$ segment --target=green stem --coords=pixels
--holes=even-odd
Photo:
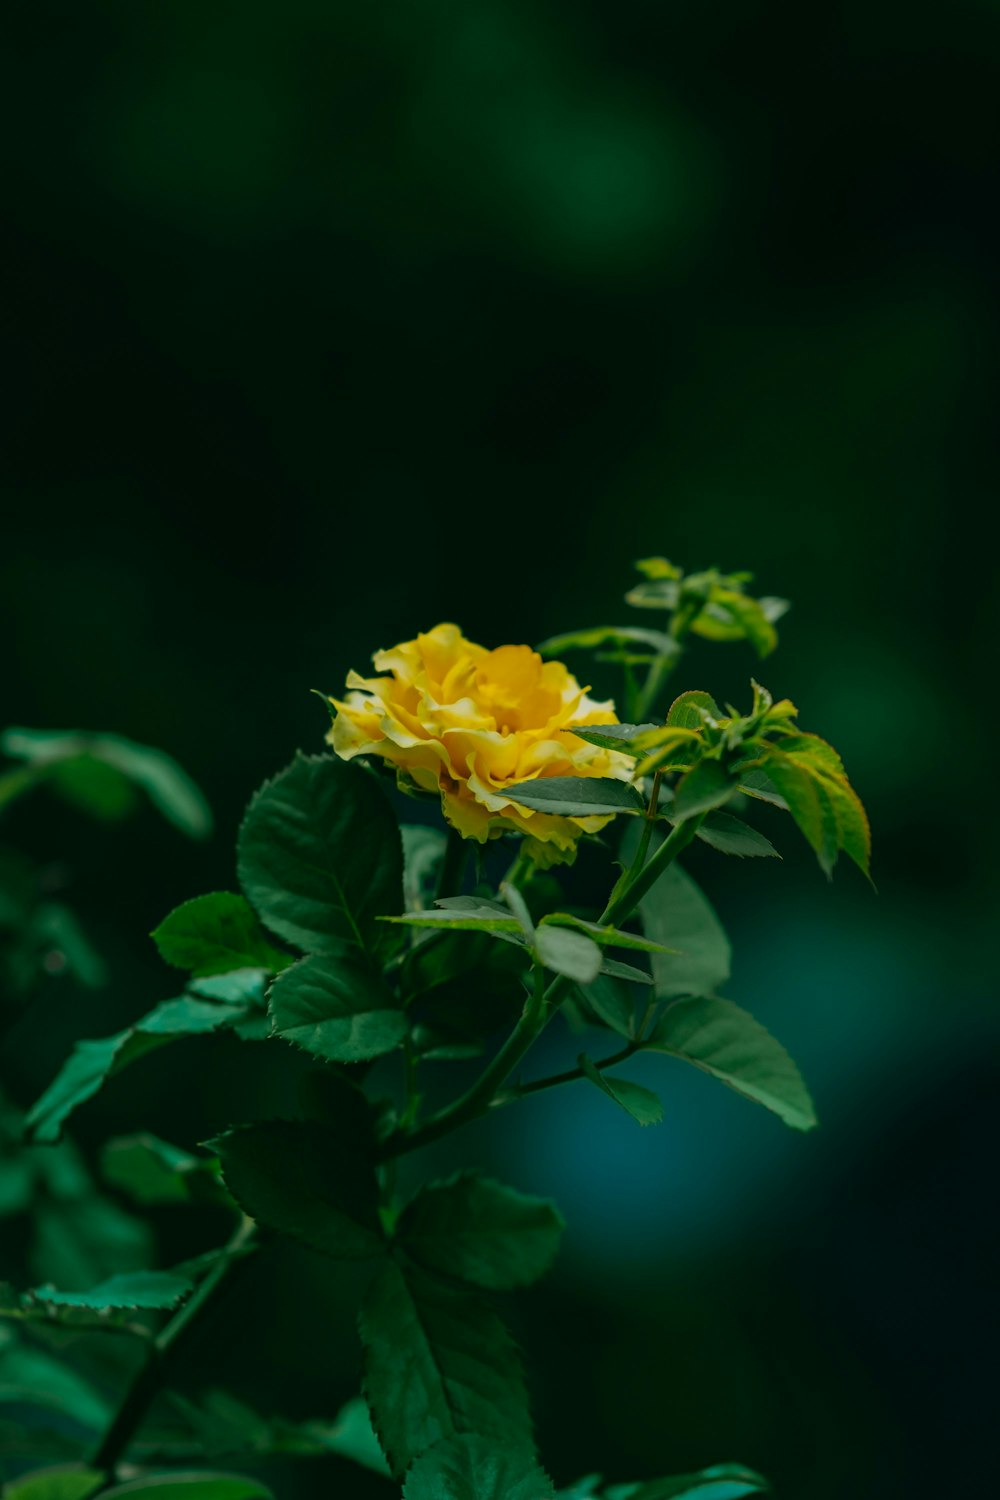
[[[146,1360],[94,1454],[91,1465],[111,1477],[153,1401],[161,1389],[183,1338],[229,1276],[232,1269],[251,1247],[257,1226],[251,1219],[243,1219],[220,1257],[189,1298],[153,1340]]]
[[[581,1079],[586,1076],[582,1067],[576,1067],[528,1083],[519,1085],[508,1094],[500,1096],[495,1101],[498,1106],[513,1102],[521,1097]],[[629,1043],[618,1052],[595,1062],[594,1067],[600,1071],[627,1060],[642,1048],[642,1041],[636,1040]]]
[[[502,1047],[468,1091],[429,1119],[417,1130],[410,1132],[397,1130],[383,1142],[381,1156],[387,1159],[416,1150],[450,1133],[462,1125],[487,1113],[500,1090],[559,1008],[571,987],[571,981],[560,975],[552,979],[546,988],[542,989],[542,969],[536,965],[536,986],[519,1022]],[[674,859],[692,840],[702,820],[703,814],[689,819],[675,828],[644,867],[638,871],[633,864],[634,876],[624,890],[610,901],[600,919],[600,925],[616,925],[631,915],[644,895]]]
[[[467,842],[457,830],[449,826],[446,843],[439,870],[435,893],[435,900],[460,894],[467,853]]]

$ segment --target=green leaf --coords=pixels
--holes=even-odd
[[[797,1067],[780,1043],[753,1017],[731,1001],[717,997],[697,996],[673,1002],[663,1013],[645,1044],[645,1050],[676,1056],[691,1063],[777,1114],[787,1125],[800,1130],[813,1129],[817,1123],[814,1106]]]
[[[515,942],[501,945],[492,941],[490,934],[440,931],[410,950],[401,972],[401,987],[411,1003],[416,1002],[431,1026],[455,1032],[460,1039],[477,1040],[513,1023],[524,999],[523,977],[531,964],[526,949]]]
[[[187,990],[199,997],[241,1007],[265,1008],[265,994],[270,971],[262,968],[245,968],[207,977],[191,979]]]
[[[756,766],[740,771],[738,790],[757,800],[761,800],[788,811],[788,804],[778,791],[775,785],[763,770]]]
[[[32,1289],[29,1295],[37,1301],[65,1307],[96,1310],[109,1309],[148,1309],[167,1310],[177,1306],[194,1290],[190,1279],[165,1271],[138,1271],[113,1276],[85,1292],[63,1291],[47,1285]]]
[[[836,861],[837,849],[837,832],[834,814],[819,782],[807,770],[790,759],[773,754],[767,756],[766,772],[771,782],[781,796],[800,830],[816,854],[824,873],[830,874]]]
[[[439,899],[434,908],[409,912],[401,916],[387,916],[383,921],[420,928],[505,934],[509,934],[519,941],[522,935],[520,922],[505,903],[474,896],[459,896]]]
[[[652,984],[652,978],[648,973],[629,964],[610,959],[604,959],[600,971],[602,975],[613,977],[632,982],[648,985]]]
[[[557,1253],[564,1222],[557,1208],[549,1201],[525,1195],[473,1172],[461,1172],[446,1181],[425,1185],[401,1214],[396,1236],[410,1255],[426,1267],[489,1290],[506,1290],[531,1284],[548,1271]]]
[[[738,1465],[725,1464],[711,1467],[700,1472],[639,1483],[613,1486],[606,1491],[605,1500],[744,1500],[744,1497],[770,1493],[770,1486],[762,1477]]]
[[[4,1500],[87,1500],[106,1482],[106,1475],[100,1471],[75,1464],[36,1471],[6,1482],[3,1490]]]
[[[186,996],[163,1002],[133,1026],[108,1038],[79,1041],[57,1077],[26,1115],[24,1125],[36,1142],[49,1143],[58,1140],[63,1122],[77,1107],[98,1092],[106,1080],[146,1053],[180,1037],[205,1033],[233,1025],[245,1016],[246,1011],[235,1006],[219,1005]]]
[[[635,1017],[633,1003],[630,994],[619,980],[602,974],[580,997],[589,1019],[594,1019],[624,1037],[632,1038],[635,1028]]]
[[[629,644],[646,646],[659,655],[667,657],[676,657],[681,649],[676,641],[664,632],[641,627],[625,626],[599,626],[566,633],[549,638],[536,648],[542,656],[558,656],[564,651],[576,649],[594,650],[603,645],[619,646]]]
[[[540,926],[552,925],[573,927],[590,937],[601,946],[618,947],[646,952],[659,952],[664,953],[673,951],[658,944],[644,936],[588,921],[567,913],[556,912],[543,917]]]
[[[259,968],[276,974],[293,961],[291,956],[283,953],[270,943],[253,910],[243,896],[227,892],[218,892],[191,899],[174,909],[151,934],[162,958],[174,967],[189,970],[195,978],[227,973],[235,970]]]
[[[272,985],[269,996],[269,1009],[273,1024],[273,1032],[322,1060],[345,1063],[364,1061],[394,1050],[407,1032],[407,1019],[381,974],[360,952],[346,951],[336,958],[308,957],[281,973]]]
[[[110,1139],[104,1146],[101,1159],[102,1172],[106,1181],[143,1206],[200,1201],[225,1201],[227,1197],[216,1175],[217,1163],[211,1158],[197,1157],[150,1134],[137,1134]]]
[[[536,929],[534,946],[540,962],[547,968],[580,984],[587,985],[601,972],[603,961],[601,951],[597,944],[588,937],[569,928],[542,924]]]
[[[761,658],[767,656],[777,646],[777,634],[772,623],[760,602],[736,590],[717,587],[712,590],[710,599],[691,626],[692,632],[706,639],[720,641],[747,640]]]
[[[403,824],[400,828],[404,860],[404,888],[405,906],[408,911],[420,910],[433,898],[438,868],[443,857],[447,840],[443,831],[439,828],[418,824]]]
[[[599,725],[592,725],[571,730],[573,734],[591,744],[623,753],[638,756],[641,752],[633,748],[632,742],[641,736],[645,736],[662,727],[653,723],[635,725],[631,724],[611,723]]]
[[[662,1103],[654,1092],[628,1080],[609,1076],[597,1068],[587,1056],[581,1055],[578,1061],[584,1076],[630,1115],[642,1126],[659,1123],[663,1120]]]
[[[131,809],[130,785],[141,788],[160,813],[183,832],[194,838],[206,838],[212,829],[211,811],[197,786],[170,756],[159,750],[110,734],[93,734],[82,731],[42,731],[12,727],[0,735],[0,749],[5,754],[33,765],[69,799],[98,817],[118,817]]]
[[[334,1258],[363,1260],[380,1254],[386,1249],[378,1214],[379,1196],[373,1164],[330,1131],[313,1123],[272,1121],[232,1129],[209,1144],[220,1153],[226,1186],[246,1213],[264,1225],[287,1234]]]
[[[698,829],[697,837],[721,852],[739,857],[781,857],[767,838],[751,826],[731,814],[720,810],[709,813]]]
[[[705,759],[697,763],[687,774],[682,777],[676,786],[672,814],[674,821],[681,822],[694,815],[720,806],[729,800],[736,790],[736,786],[724,767],[718,760]]]
[[[299,757],[284,771],[263,786],[253,798],[241,826],[238,843],[238,864],[241,886],[267,927],[304,951],[332,955],[354,947],[376,960],[392,955],[399,943],[394,928],[378,921],[380,915],[400,913],[403,907],[401,840],[391,807],[372,775],[335,757]]]
[[[723,717],[721,709],[711,695],[701,690],[689,690],[679,695],[673,702],[668,712],[666,722],[668,727],[702,730],[707,717],[717,721]]]
[[[497,1446],[477,1434],[463,1433],[439,1442],[420,1456],[408,1471],[403,1489],[403,1500],[549,1500],[553,1495],[551,1479],[524,1453],[498,1451]]]
[[[91,1433],[103,1430],[111,1419],[113,1410],[106,1398],[64,1358],[59,1358],[21,1339],[9,1326],[0,1325],[0,1405],[33,1408],[57,1414]]]
[[[504,795],[521,805],[531,809],[559,816],[578,817],[611,815],[623,812],[634,813],[644,811],[644,803],[638,791],[628,782],[606,777],[541,777],[504,788]]]
[[[101,1493],[101,1500],[125,1500],[129,1497],[146,1497],[150,1500],[274,1500],[272,1492],[258,1480],[237,1475],[198,1471],[187,1472],[169,1471],[164,1473],[146,1474]]]
[[[671,946],[675,951],[670,955],[652,955],[653,982],[658,998],[711,992],[726,981],[730,975],[731,952],[729,941],[713,909],[694,881],[675,863],[667,868],[640,903],[639,910],[645,932],[653,940]],[[654,849],[660,839],[654,834]]]
[[[532,1427],[517,1349],[494,1310],[478,1295],[446,1283],[420,1269],[388,1263],[379,1272],[365,1294],[359,1319],[364,1352],[364,1385],[375,1428],[394,1474],[401,1477],[413,1459],[437,1442],[461,1433],[477,1433],[498,1451],[534,1455]]]

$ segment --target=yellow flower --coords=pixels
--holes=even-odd
[[[567,817],[532,811],[509,800],[504,789],[526,780],[545,777],[598,776],[627,780],[633,767],[629,757],[590,745],[572,733],[573,727],[617,721],[613,703],[593,701],[561,662],[545,661],[528,646],[509,645],[490,651],[465,639],[455,624],[445,624],[373,657],[376,670],[387,675],[364,679],[352,671],[345,700],[329,699],[337,712],[327,739],[345,760],[360,754],[380,756],[395,765],[400,784],[440,794],[444,816],[463,836],[480,842],[516,830],[538,841],[531,851],[545,863],[573,857],[580,834],[597,832],[611,820],[607,816]]]

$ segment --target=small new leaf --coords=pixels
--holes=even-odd
[[[654,1092],[628,1080],[609,1076],[599,1070],[587,1056],[581,1055],[578,1061],[585,1077],[643,1126],[662,1122],[663,1112],[661,1101]]]

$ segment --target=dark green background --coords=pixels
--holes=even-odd
[[[201,850],[146,817],[108,832],[40,800],[18,812],[13,837],[37,857],[65,860],[74,898],[112,962],[113,983],[97,996],[53,985],[38,1002],[22,1103],[42,1088],[75,1036],[111,1030],[172,990],[144,935],[179,898],[233,882],[231,839],[249,790],[325,729],[312,687],[335,688],[376,649],[449,617],[489,645],[622,617],[632,558],[661,551],[690,567],[753,568],[761,589],[794,598],[779,653],[760,669],[744,647],[698,647],[680,682],[746,701],[751,671],[800,705],[803,723],[835,741],[873,815],[877,899],[849,869],[828,889],[789,827],[766,820],[788,857],[782,866],[695,861],[738,942],[733,991],[785,1039],[813,1082],[824,1130],[803,1139],[697,1076],[660,1072],[668,1122],[642,1134],[589,1090],[542,1097],[510,1124],[470,1132],[441,1160],[489,1158],[508,1179],[557,1194],[572,1225],[558,1275],[512,1310],[527,1348],[545,1459],[561,1481],[592,1468],[626,1479],[737,1457],[772,1474],[786,1500],[980,1493],[991,1407],[985,1370],[996,1034],[985,955],[994,861],[982,806],[992,798],[986,719],[995,683],[993,370],[998,336],[995,109],[1000,13],[992,4],[846,0],[834,9],[734,3],[330,3],[31,3],[6,7],[0,77],[7,228],[3,720],[35,726],[109,728],[174,752],[209,792],[219,831]],[[224,1377],[266,1407],[327,1415],[355,1389],[357,1357],[348,1297],[326,1266],[287,1251],[274,1307],[259,1269],[186,1372],[191,1384]],[[290,1074],[270,1054],[212,1040],[142,1064],[79,1119],[85,1141],[143,1125],[192,1140],[252,1110],[287,1108]],[[282,1496],[329,1494],[334,1462],[279,1472]],[[166,1216],[163,1253],[184,1253],[184,1232]],[[370,1493],[343,1468],[338,1494]]]

